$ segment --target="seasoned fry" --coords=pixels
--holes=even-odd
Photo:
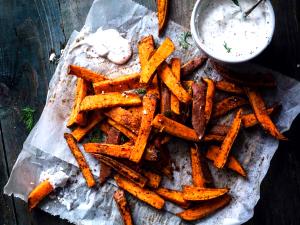
[[[234,83],[224,80],[220,80],[222,81],[216,81],[215,83],[216,89],[226,92],[236,94],[245,94],[243,89],[244,88],[240,87]]]
[[[231,199],[231,197],[230,196],[226,194],[218,198],[210,200],[211,201],[201,202],[199,205],[176,214],[176,215],[185,220],[188,221],[198,220],[203,218],[207,216],[224,207],[230,203]]]
[[[192,125],[197,134],[199,140],[201,140],[204,134],[206,126],[205,108],[206,98],[206,87],[205,83],[201,81],[200,83],[195,83],[192,85],[193,93],[192,115]]]
[[[96,82],[98,82],[109,79],[105,76],[105,75],[97,73],[94,72],[82,67],[74,65],[70,65],[69,68],[68,74],[77,76],[77,77],[93,83]]]
[[[107,110],[109,111],[104,111],[104,115],[105,115],[113,120],[118,123],[122,125],[133,132],[137,134],[140,126],[140,121],[138,117],[136,117],[131,113],[127,110],[120,107],[116,107],[114,108]]]
[[[212,118],[216,118],[222,116],[235,109],[245,105],[248,104],[248,101],[244,98],[237,96],[233,96],[226,98],[215,104],[214,107],[213,111]]]
[[[99,94],[109,92],[121,92],[133,89],[144,87],[139,83],[140,75],[139,73],[133,73],[135,74],[124,75],[117,78],[112,79],[108,80],[100,81],[102,82],[93,83],[93,87],[95,92],[95,94]]]
[[[192,88],[193,83],[194,85],[194,81],[192,80],[185,80],[187,81],[183,81],[183,86],[189,94],[190,95],[194,94],[193,93]]]
[[[200,56],[196,57],[184,64],[181,68],[181,76],[184,77],[191,74],[194,71],[200,67],[207,61],[207,57],[205,56]]]
[[[156,1],[157,5],[157,9],[158,25],[158,32],[159,36],[161,36],[163,32],[165,26],[167,22],[168,5],[168,1],[170,0],[158,0]]]
[[[132,225],[134,224],[132,218],[130,210],[126,199],[125,194],[123,190],[117,190],[114,194],[114,199],[117,204],[118,208],[122,218],[124,225]]]
[[[158,68],[158,74],[161,79],[175,96],[179,99],[178,100],[184,103],[187,103],[191,101],[191,97],[183,87],[180,82],[178,82],[177,78],[173,75],[172,71],[168,65],[168,64],[163,62]]]
[[[207,188],[191,186],[183,186],[183,197],[185,200],[194,201],[200,201],[212,199],[219,197],[227,193],[228,193],[229,189],[227,188]]]
[[[228,158],[226,165],[226,167],[234,171],[240,175],[244,177],[248,176],[247,175],[246,171],[244,169],[241,164],[240,164],[236,158],[230,155]],[[206,154],[206,158],[207,158],[212,161],[215,161],[216,158],[219,153],[220,149],[218,146],[213,146],[215,145],[211,146],[210,146]]]
[[[148,181],[147,186],[148,186],[152,188],[158,188],[160,184],[162,178],[161,177],[161,176],[151,171],[147,170],[143,170],[142,173],[147,179],[148,177]]]
[[[174,76],[177,80],[179,83],[180,81],[180,70],[181,70],[180,66],[181,62],[179,58],[172,58],[171,63],[171,69]],[[180,103],[177,97],[173,94],[171,96],[171,111],[176,114],[179,115],[180,115]]]
[[[171,112],[171,95],[170,91],[167,87],[162,81],[161,83],[160,94],[161,98],[160,105],[160,110],[161,114],[168,116],[170,116]]]
[[[158,113],[152,122],[152,126],[156,128],[161,132],[163,131],[168,133],[174,136],[190,141],[195,141],[195,142],[199,141],[199,140],[198,136],[194,130],[186,126],[168,118]]]
[[[45,180],[40,183],[32,190],[28,196],[28,204],[29,210],[31,210],[36,207],[39,203],[41,201],[54,190],[53,186],[51,184],[48,180]]]
[[[103,163],[115,170],[116,172],[129,179],[136,184],[141,187],[143,187],[145,186],[147,182],[147,178],[146,178],[137,172],[126,165],[118,161],[107,156],[102,155],[100,154],[96,154],[98,155],[94,155],[96,159],[100,160]]]
[[[190,204],[190,203],[183,198],[183,193],[181,191],[173,190],[161,187],[155,190],[155,192],[159,195],[166,200],[174,203],[178,205],[183,208],[188,208]]]
[[[228,133],[230,126],[219,124],[215,124],[217,125],[213,125],[212,128],[211,126],[207,133],[210,134],[224,136],[226,136],[227,132]]]
[[[146,94],[143,99],[143,113],[142,117],[141,126],[139,130],[137,140],[136,140],[134,148],[130,156],[130,160],[137,163],[141,160],[142,157],[147,144],[148,140],[151,130],[151,124],[154,117],[155,112],[157,103],[157,99],[155,95],[147,94]]]
[[[253,110],[258,121],[262,128],[272,136],[279,140],[287,140],[287,138],[282,134],[280,132],[270,118],[267,113],[266,107],[264,101],[259,92],[249,88],[245,88],[245,91],[248,97]]]
[[[81,102],[87,94],[88,86],[88,82],[80,78],[77,79],[76,94],[75,100],[74,102],[72,111],[67,124],[67,127],[70,127],[74,125],[75,124],[79,124],[77,125],[84,126],[86,123],[86,116],[84,112],[79,112],[80,110],[80,104]]]
[[[138,124],[140,124],[141,118],[142,116],[143,106],[132,106],[134,107],[130,107],[127,109],[131,114],[132,112],[133,117],[137,119],[139,121]]]
[[[72,153],[76,160],[84,178],[85,178],[86,182],[88,187],[92,187],[96,184],[95,180],[87,163],[84,156],[77,145],[75,138],[72,135],[72,134],[65,133],[64,136],[69,147]]]
[[[220,142],[224,141],[225,137],[225,134],[224,136],[215,134],[206,134],[203,139],[204,142]]]
[[[132,151],[133,151],[133,147],[132,147],[128,145],[118,145],[114,144],[98,143],[86,143],[82,145],[87,153],[96,154],[102,154],[114,157],[123,158],[129,158]]]
[[[87,96],[84,98],[80,105],[80,111],[85,111],[99,109],[111,107],[124,106],[134,106],[139,105],[141,104],[141,100],[139,96],[135,94],[127,94],[115,92],[110,92],[112,93],[107,93],[95,95]]]
[[[190,148],[191,167],[192,169],[192,175],[193,185],[196,186],[201,187],[205,187],[209,186],[212,182],[212,177],[210,173],[209,169],[202,155],[199,151],[197,145],[195,145]]]
[[[218,168],[220,169],[224,167],[227,161],[228,156],[232,146],[239,132],[241,125],[242,108],[236,114],[234,119],[228,132],[221,146],[221,148],[217,157],[214,162],[214,165]]]
[[[111,119],[109,119],[107,120],[108,124],[109,124],[118,130],[122,133],[127,137],[130,139],[134,140],[134,142],[137,138],[136,134],[135,134],[129,130],[125,127],[119,124],[113,120]]]
[[[145,151],[144,158],[145,160],[150,161],[157,161],[159,157],[158,156],[158,151],[155,146],[154,144],[150,144],[146,149]]]
[[[154,74],[154,73],[160,64],[175,50],[175,47],[173,43],[170,38],[167,37],[165,40],[152,56],[145,65],[143,69],[142,67],[140,82],[140,83],[145,84],[149,83],[151,80]]]
[[[203,78],[203,80],[207,85],[206,93],[205,108],[205,114],[206,124],[208,124],[210,120],[212,112],[213,106],[213,101],[215,93],[215,86],[214,81],[209,78]]]
[[[118,175],[115,175],[114,179],[119,187],[127,191],[134,196],[144,202],[158,209],[162,209],[165,203],[165,202],[160,196],[153,192],[147,189],[141,187],[130,181],[125,179]]]
[[[71,133],[73,137],[77,140],[77,142],[81,141],[83,137],[91,131],[100,121],[104,119],[104,116],[98,112],[94,112],[90,119],[88,121],[86,126],[84,127],[77,127],[74,131],[73,129],[72,133]]]

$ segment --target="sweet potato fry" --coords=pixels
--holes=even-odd
[[[146,149],[145,151],[144,158],[145,160],[150,161],[157,161],[159,157],[158,155],[158,151],[155,146],[155,145],[151,143]]]
[[[69,68],[68,74],[78,76],[76,77],[81,78],[85,80],[93,83],[96,82],[98,82],[109,79],[105,76],[105,75],[97,73],[82,67],[74,65],[70,65]]]
[[[192,175],[193,185],[196,186],[201,187],[205,187],[209,186],[212,182],[212,177],[209,170],[208,166],[204,158],[200,153],[196,144],[190,148],[191,167],[192,169]]]
[[[161,83],[160,94],[161,98],[160,103],[160,110],[161,114],[168,116],[170,116],[171,112],[171,93],[169,89],[167,87],[162,81]]]
[[[141,100],[139,96],[135,94],[127,94],[116,92],[110,92],[112,93],[107,93],[95,95],[87,96],[84,98],[80,105],[80,111],[85,111],[99,109],[112,107],[123,106],[132,106],[141,105]]]
[[[141,118],[142,116],[143,106],[132,106],[134,107],[130,107],[127,109],[131,114],[132,112],[133,117],[134,117],[139,121],[138,124],[140,124]]]
[[[182,82],[183,86],[185,89],[189,94],[190,95],[194,94],[193,93],[192,88],[193,83],[194,85],[194,81],[192,80],[187,80]]]
[[[228,132],[230,127],[226,125],[220,124],[215,124],[217,125],[213,125],[212,128],[211,126],[207,133],[210,134],[223,136],[227,136],[226,135]]]
[[[244,98],[237,96],[232,96],[227,98],[226,98],[215,104],[214,107],[213,111],[212,118],[216,118],[222,116],[235,109],[248,104],[248,101]]]
[[[54,190],[53,186],[51,184],[48,180],[45,180],[38,184],[30,193],[28,197],[28,206],[30,211],[38,205],[40,201],[41,201]]]
[[[154,191],[164,199],[171,202],[176,204],[183,208],[188,208],[190,204],[190,203],[183,198],[183,193],[181,191],[168,189],[166,188],[161,187],[157,189]]]
[[[158,209],[162,209],[165,203],[164,199],[163,199],[158,195],[156,193],[144,188],[142,188],[134,183],[130,181],[125,179],[118,175],[115,175],[114,179],[119,187],[125,190],[137,198],[146,203]]]
[[[116,202],[120,213],[123,221],[124,225],[132,225],[134,224],[132,218],[130,210],[126,199],[124,191],[119,189],[119,190],[116,191],[113,196],[115,201]]]
[[[181,62],[179,58],[172,58],[171,63],[171,69],[174,76],[177,80],[179,83],[180,81],[180,70],[181,70],[180,66]],[[180,113],[180,103],[177,97],[173,94],[171,94],[171,111],[175,114],[179,115]]]
[[[161,132],[163,131],[168,133],[172,135],[186,140],[193,141],[199,141],[199,140],[198,136],[194,130],[186,126],[168,118],[158,113],[152,122],[152,126],[156,128]]]
[[[78,142],[82,140],[82,138],[92,130],[100,121],[104,119],[104,116],[98,112],[94,112],[93,114],[88,121],[86,126],[84,127],[78,127],[74,130],[72,131],[72,135]]]
[[[106,120],[104,121],[102,121],[99,126],[100,131],[101,131],[106,135],[108,135],[108,133],[111,127]]]
[[[231,199],[231,197],[230,196],[226,194],[218,198],[203,202],[202,201],[199,205],[176,214],[178,216],[183,219],[187,221],[192,221],[201,219],[207,216],[224,207],[230,203]]]
[[[87,163],[84,157],[84,156],[77,145],[75,138],[72,135],[72,134],[65,133],[64,136],[69,147],[72,153],[76,160],[84,178],[85,178],[86,182],[88,187],[92,187],[96,184],[95,180]]]
[[[86,123],[86,116],[84,112],[79,112],[80,110],[80,104],[81,102],[87,94],[88,86],[88,82],[80,78],[77,79],[76,92],[76,96],[74,101],[73,108],[68,121],[67,126],[68,127],[70,127],[74,125],[75,124],[79,124],[77,125],[84,126]]]
[[[215,93],[215,86],[214,81],[209,78],[203,78],[203,81],[206,83],[207,87],[206,92],[205,109],[205,114],[206,124],[208,124],[210,120],[212,112],[213,106],[213,101]]]
[[[132,132],[128,129],[120,124],[119,124],[113,120],[111,119],[109,119],[107,120],[108,124],[109,124],[118,130],[122,133],[127,137],[130,139],[134,140],[134,142],[137,138],[137,135]]]
[[[148,181],[147,186],[153,188],[158,188],[160,184],[162,177],[159,175],[151,171],[147,170],[142,170],[142,174],[147,178],[148,178]]]
[[[174,95],[178,98],[178,100],[184,103],[187,103],[191,101],[191,97],[183,87],[180,82],[178,82],[177,78],[173,75],[172,71],[168,65],[167,63],[163,62],[158,68],[158,75],[161,79]]]
[[[121,158],[129,158],[131,153],[133,149],[134,148],[128,145],[118,145],[114,144],[98,143],[86,143],[82,145],[87,153],[96,154],[102,154],[114,157]]]
[[[222,81],[216,81],[215,85],[216,87],[216,89],[226,92],[236,94],[245,94],[243,89],[244,88],[240,87],[234,83],[224,80],[220,80]]]
[[[93,83],[93,87],[95,92],[95,94],[99,94],[109,92],[121,92],[133,89],[135,89],[143,87],[139,82],[140,77],[139,73],[133,73],[135,74],[124,75],[117,78],[112,79],[108,80],[101,81],[96,83]]]
[[[225,137],[225,134],[224,136],[215,134],[206,134],[203,139],[204,142],[220,142],[224,141]]]
[[[156,110],[157,100],[156,96],[151,94],[146,94],[143,99],[143,112],[140,129],[139,130],[137,140],[136,140],[134,148],[130,156],[130,160],[137,163],[140,161],[144,153],[148,140],[151,130],[151,124]]]
[[[183,186],[183,197],[185,200],[192,201],[200,201],[212,199],[219,197],[227,193],[228,193],[229,189],[227,188],[207,188],[191,186]]]
[[[287,138],[282,134],[280,132],[270,118],[267,113],[266,107],[264,101],[259,92],[249,88],[245,88],[245,91],[248,97],[253,110],[258,121],[264,130],[272,136],[279,140],[287,140]]]
[[[120,162],[114,159],[107,156],[101,155],[101,154],[94,155],[94,157],[99,160],[103,163],[115,170],[116,172],[129,179],[136,184],[141,187],[143,187],[145,186],[147,182],[147,178],[146,178],[140,174],[123,163]]]
[[[168,4],[169,0],[158,0],[156,1],[157,5],[157,9],[158,25],[158,32],[159,36],[161,36],[163,32],[164,28],[165,27],[167,22]]]
[[[240,175],[244,177],[248,176],[246,172],[242,166],[235,157],[230,155],[228,158],[226,165],[226,167],[234,171]],[[206,154],[206,158],[207,158],[212,161],[215,161],[216,158],[219,153],[220,149],[218,146],[213,146],[215,145],[211,146],[210,146]]]
[[[184,77],[191,74],[194,71],[200,67],[207,61],[207,57],[205,56],[198,56],[196,57],[184,64],[181,68],[181,73],[182,77]]]
[[[172,41],[167,37],[165,40],[152,56],[145,65],[141,72],[140,83],[145,84],[149,83],[151,80],[154,74],[154,73],[160,64],[175,50],[175,47]]]
[[[240,109],[236,114],[234,119],[228,132],[221,146],[221,148],[217,157],[214,163],[215,166],[220,169],[224,167],[227,161],[229,153],[234,142],[239,132],[241,125],[242,109]]]
[[[127,110],[120,107],[117,107],[113,108],[103,112],[104,114],[105,115],[130,130],[134,133],[138,134],[138,132],[140,125],[140,121],[138,117],[136,117],[131,113]]]
[[[229,81],[243,86],[256,87],[267,87],[271,88],[276,87],[276,82],[273,76],[270,74],[258,72],[252,72],[249,74],[242,73],[234,71],[221,65],[214,61],[211,61],[213,68],[223,77]]]
[[[199,83],[195,83],[192,85],[193,93],[192,115],[192,125],[197,134],[199,141],[203,138],[206,126],[205,108],[206,98],[206,87],[205,83],[202,81]]]

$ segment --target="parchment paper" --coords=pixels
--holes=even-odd
[[[113,193],[116,189],[114,182],[111,180],[102,187],[98,187],[91,189],[87,188],[75,161],[68,148],[62,134],[70,131],[66,128],[66,124],[74,98],[74,85],[77,78],[66,75],[68,65],[72,63],[92,69],[112,77],[131,72],[136,72],[140,69],[137,57],[137,43],[140,38],[149,34],[153,34],[158,44],[164,39],[157,38],[157,21],[155,13],[129,0],[96,0],[93,4],[88,15],[85,25],[79,33],[74,31],[66,47],[63,55],[51,80],[46,105],[38,122],[27,138],[17,161],[14,166],[9,180],[4,189],[5,194],[17,196],[26,201],[29,192],[38,184],[40,173],[46,170],[58,171],[62,170],[71,177],[65,188],[59,189],[40,204],[41,208],[48,213],[59,216],[75,224],[121,224],[121,218],[112,197]],[[204,220],[194,222],[194,224],[219,224],[230,225],[244,223],[253,216],[253,210],[260,196],[260,185],[269,167],[271,159],[278,146],[278,141],[267,135],[259,128],[247,130],[243,130],[234,146],[233,151],[247,171],[249,179],[244,179],[226,171],[217,171],[211,167],[214,179],[217,187],[229,186],[233,199],[229,206]],[[87,58],[81,48],[74,48],[77,39],[83,38],[96,31],[100,26],[104,29],[115,28],[131,41],[133,51],[133,56],[129,63],[123,66],[117,66],[102,58],[93,59]],[[274,74],[278,84],[277,89],[265,93],[264,97],[268,103],[279,102],[283,105],[281,113],[274,119],[281,131],[287,131],[300,111],[300,83],[278,73],[257,66],[249,65],[249,71],[258,70],[266,70]],[[187,224],[173,214],[182,210],[171,203],[166,204],[165,211],[159,211],[129,196],[131,206],[136,224]],[[175,167],[180,169],[174,171],[174,181],[164,180],[163,186],[176,189],[180,189],[183,184],[191,183],[189,153],[186,144],[176,139],[169,147]],[[202,54],[195,46],[192,40],[188,40],[191,44],[188,50],[181,49],[178,42],[180,36],[186,29],[170,21],[166,35],[174,41],[177,49],[173,55],[181,58],[183,63],[196,55]],[[210,61],[202,69],[196,73],[195,80],[204,75],[219,79],[219,75],[210,66]],[[85,154],[94,175],[98,176],[99,166],[96,160]],[[229,122],[231,117],[226,117],[223,122]]]

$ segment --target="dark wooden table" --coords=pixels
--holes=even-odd
[[[50,63],[48,59],[51,52],[58,54],[74,29],[80,30],[93,0],[0,0],[0,23],[1,27],[0,40],[0,183],[1,190],[6,182],[28,132],[23,125],[20,112],[23,107],[29,106],[37,110],[35,117],[37,120],[44,106],[49,81],[55,69],[55,65]],[[255,209],[254,217],[246,224],[250,225],[273,224],[280,225],[289,224],[300,224],[300,140],[298,140],[300,131],[300,116],[298,116],[291,129],[286,135],[290,141],[281,144],[272,161],[270,169],[261,187],[261,199]],[[255,60],[255,62],[283,73],[300,81],[300,5],[298,0],[272,0],[276,13],[276,31],[274,39],[266,51]],[[0,193],[0,224],[6,225],[53,224],[68,224],[67,222],[56,217],[51,216],[37,209],[31,213],[27,212],[26,204],[18,199],[5,196]],[[171,0],[170,16],[175,22],[188,27],[191,13],[195,0]],[[154,11],[155,7],[155,0],[137,0]]]

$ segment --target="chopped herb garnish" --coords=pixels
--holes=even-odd
[[[121,143],[125,143],[128,139],[129,140],[123,133],[122,135],[121,133],[120,138]]]
[[[190,45],[192,44],[188,43],[187,39],[192,36],[191,33],[192,32],[187,31],[189,32],[185,32],[180,36],[179,43],[180,46],[185,49],[188,49],[189,45]]]
[[[140,88],[142,89],[137,89],[134,91],[138,94],[142,95],[146,94],[146,89],[144,88]]]
[[[105,138],[104,134],[98,129],[94,129],[92,133],[90,135],[89,142],[96,143],[104,142]]]
[[[239,6],[239,1],[237,0],[232,0],[235,5]]]
[[[21,109],[21,115],[23,122],[25,125],[27,130],[30,131],[31,131],[34,125],[34,114],[36,110],[33,109],[29,107],[24,107],[26,108]]]
[[[223,45],[227,52],[228,53],[230,53],[232,48],[228,47],[227,43],[225,42],[224,41],[224,45]]]

